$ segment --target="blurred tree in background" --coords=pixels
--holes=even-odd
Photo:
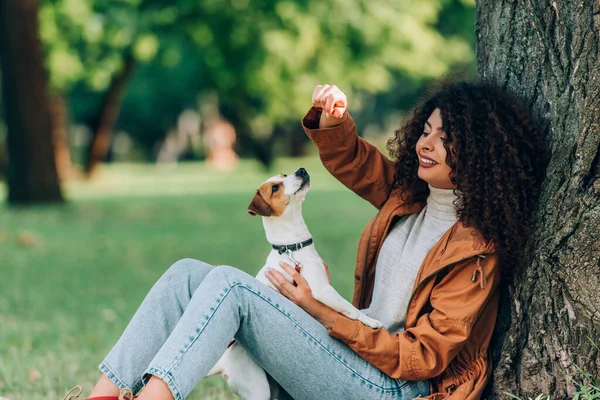
[[[349,94],[353,114],[360,123],[390,125],[390,117],[397,126],[401,114],[411,107],[429,81],[458,68],[474,76],[474,2],[463,0],[384,1],[380,0],[337,1],[325,3],[319,1],[247,0],[214,1],[178,0],[40,0],[39,23],[49,81],[58,167],[63,177],[68,177],[72,158],[88,172],[107,157],[115,132],[122,132],[133,150],[123,157],[155,161],[159,149],[185,109],[198,111],[204,120],[218,116],[232,123],[237,132],[237,152],[242,156],[257,157],[265,166],[271,163],[275,146],[283,150],[277,154],[300,155],[305,139],[297,123],[308,107],[314,85],[321,83],[337,84]],[[69,153],[69,143],[76,152]]]
[[[53,146],[52,125],[46,87],[46,76],[43,66],[42,51],[38,33],[37,16],[37,5],[35,0],[2,0],[0,4],[0,65],[3,83],[2,92],[5,99],[4,105],[7,130],[6,142],[10,158],[10,165],[7,171],[8,193],[8,202],[12,204],[26,204],[40,202],[61,202],[62,198],[54,157]]]

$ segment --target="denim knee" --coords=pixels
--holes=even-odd
[[[177,287],[182,288],[188,286],[190,296],[204,279],[214,268],[214,267],[206,263],[193,259],[188,258],[179,260],[170,266],[160,279],[158,282],[169,287]]]
[[[231,283],[238,282],[243,279],[251,276],[235,267],[224,265],[216,266],[209,272],[211,279],[219,280],[225,282]]]
[[[168,270],[167,270],[166,274],[171,274],[176,275],[183,274],[188,275],[192,273],[197,270],[199,266],[208,265],[198,260],[193,259],[189,258],[185,258],[179,260],[172,264]]]

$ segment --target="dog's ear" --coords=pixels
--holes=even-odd
[[[258,191],[249,205],[247,210],[250,215],[254,216],[258,215],[268,217],[274,214],[274,210],[270,206],[260,194]]]

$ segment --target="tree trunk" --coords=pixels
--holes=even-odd
[[[61,181],[67,180],[74,175],[70,151],[68,136],[68,116],[67,109],[64,98],[60,94],[54,93],[50,95],[50,110],[52,126],[52,134],[55,151],[55,158],[57,171]]]
[[[504,296],[493,346],[493,357],[496,367],[487,398],[507,398],[505,391],[525,398],[547,393],[554,399],[572,397],[577,388],[569,376],[584,380],[577,372],[578,367],[596,377],[600,377],[600,270],[600,68],[599,56],[600,4],[597,0],[567,1],[477,0],[477,60],[479,77],[515,91],[530,104],[539,122],[539,126],[551,143],[552,155],[533,234],[528,243],[528,255],[522,261],[514,284]]]
[[[55,202],[63,200],[55,163],[52,130],[47,90],[47,77],[44,67],[41,44],[38,34],[37,5],[36,0],[0,0],[0,66],[3,81],[2,90],[7,132],[8,168],[7,172],[8,200],[9,204],[25,204],[43,202]]]
[[[103,100],[99,114],[92,129],[93,135],[85,164],[86,173],[91,176],[95,170],[99,162],[106,160],[111,141],[112,131],[119,115],[123,96],[129,79],[133,71],[135,64],[135,60],[132,53],[129,52],[125,55],[123,67],[116,76],[114,76]]]

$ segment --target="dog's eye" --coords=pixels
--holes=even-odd
[[[282,173],[283,177],[287,177],[287,174],[283,174]]]
[[[279,187],[279,185],[273,185],[272,188],[272,193],[274,193],[278,191]]]

